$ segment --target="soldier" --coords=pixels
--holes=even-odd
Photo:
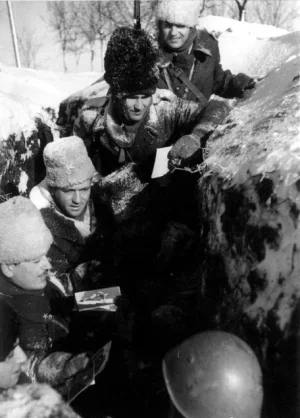
[[[192,1],[168,0],[159,0],[156,10],[156,14],[158,33],[158,41],[163,57],[158,87],[162,89],[168,89],[173,92],[179,97],[188,100],[196,101],[200,103],[209,99],[213,93],[225,98],[242,97],[245,89],[252,89],[255,85],[254,79],[244,74],[233,75],[229,70],[224,71],[220,63],[220,54],[217,40],[205,30],[196,30],[201,4],[198,0]],[[187,156],[179,141],[170,152],[170,158],[177,163],[183,163]],[[203,132],[201,139],[203,148],[209,135],[214,130]]]
[[[73,355],[69,352],[53,352],[55,344],[64,341],[69,331],[67,322],[62,318],[51,314],[50,302],[46,293],[48,272],[51,267],[46,255],[53,240],[51,233],[46,226],[40,213],[29,199],[19,196],[0,204],[0,359],[6,359],[9,352],[15,357],[16,353],[11,348],[17,340],[28,357],[24,370],[30,379],[44,381],[54,384],[61,384],[64,380],[85,367],[88,361],[86,354]],[[3,366],[7,366],[7,360]],[[23,355],[22,361],[26,360]],[[4,378],[2,372],[0,377]],[[19,368],[15,373],[19,373]]]
[[[259,363],[255,355],[249,346],[235,335],[220,331],[207,331],[191,337],[167,353],[163,360],[163,373],[166,386],[172,402],[176,409],[171,417],[182,416],[186,418],[260,418],[263,398],[262,375]]]
[[[92,99],[85,104],[79,117],[75,122],[74,132],[84,140],[93,161],[97,160],[97,168],[101,175],[106,176],[129,162],[137,163],[145,179],[149,180],[153,165],[156,149],[175,144],[184,150],[186,160],[201,148],[200,138],[222,121],[227,114],[227,107],[214,102],[208,105],[211,117],[207,118],[206,100],[198,104],[184,101],[167,90],[156,90],[159,77],[159,53],[157,44],[145,31],[122,27],[115,30],[108,44],[105,59],[105,73],[104,78],[110,87],[110,97],[99,99]]]
[[[164,57],[164,64],[158,86],[162,88],[167,88],[175,93],[179,97],[189,100],[201,101],[204,97],[208,100],[213,93],[225,98],[242,97],[245,90],[252,89],[255,85],[254,79],[242,73],[234,75],[228,70],[224,71],[220,63],[220,54],[217,39],[205,30],[196,30],[201,4],[198,0],[193,1],[171,0],[159,0],[157,5],[156,14],[158,33],[158,41]]]
[[[105,240],[110,230],[109,212],[99,200],[97,188],[94,179],[97,175],[96,170],[87,154],[86,147],[80,138],[72,136],[59,139],[48,144],[44,150],[44,161],[46,168],[46,177],[41,183],[33,188],[30,194],[30,199],[40,211],[46,224],[52,233],[54,240],[48,253],[55,275],[62,287],[62,291],[67,295],[72,295],[74,291],[86,290],[100,287],[98,282],[93,283],[92,277],[97,270],[98,281],[101,276],[103,264],[101,262],[109,252]]]

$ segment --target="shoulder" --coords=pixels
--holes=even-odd
[[[91,98],[85,102],[82,109],[84,110],[91,109],[100,109],[105,106],[108,101],[108,97],[107,96],[103,96],[101,97],[97,97]]]
[[[88,100],[84,105],[80,113],[79,119],[79,123],[84,125],[85,130],[88,131],[94,130],[95,124],[98,126],[99,124],[99,119],[102,119],[106,106],[108,103],[109,99],[106,95],[105,97],[96,97]]]
[[[41,183],[33,187],[33,188],[30,192],[29,197],[32,202],[39,210],[49,207],[50,205],[49,199],[50,193],[47,187],[47,185],[45,179],[41,182]]]
[[[219,49],[218,45],[218,41],[216,37],[205,29],[200,29],[202,30],[197,30],[197,35],[194,44],[194,50],[197,54],[198,51],[211,56],[214,56]]]
[[[57,236],[63,236],[66,232],[66,228],[70,228],[73,223],[73,222],[68,220],[66,217],[62,216],[56,211],[54,207],[50,206],[49,207],[41,209],[41,213],[45,223],[54,237]]]
[[[103,198],[103,192],[98,183],[96,183],[96,184],[92,186],[91,193],[91,198],[94,205],[96,217],[100,221],[101,225],[105,226],[105,229],[109,230],[113,229],[114,225],[114,219],[112,211],[111,206],[107,204],[105,200]]]
[[[213,44],[214,43],[218,43],[218,39],[217,38],[213,32],[208,32],[207,29],[204,28],[202,29],[197,30],[197,35],[196,39],[200,39],[201,40],[206,41]]]
[[[169,90],[165,89],[156,89],[156,90],[153,96],[153,106],[157,107],[167,107],[171,104],[177,101],[177,97],[174,93]]]

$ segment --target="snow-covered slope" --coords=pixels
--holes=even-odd
[[[288,33],[288,31],[284,29],[278,28],[270,25],[266,25],[255,23],[250,23],[243,21],[239,21],[229,18],[218,16],[213,16],[211,15],[200,18],[197,26],[199,29],[204,28],[211,32],[219,34],[225,32],[232,32],[236,34],[238,33],[242,35],[251,35],[258,38],[266,38],[280,36]]]
[[[243,72],[254,77],[263,77],[273,69],[279,66],[289,58],[300,55],[299,31],[290,33],[286,30],[267,25],[243,22],[217,16],[208,16],[199,19],[199,28],[205,28],[210,32],[217,34],[218,38],[221,58],[221,63],[224,69],[228,69],[233,73]]]
[[[27,137],[33,130],[35,126],[34,118],[37,116],[42,118],[46,123],[50,123],[50,115],[44,109],[51,108],[57,113],[60,102],[67,96],[77,90],[84,88],[100,78],[100,73],[90,73],[72,74],[58,73],[28,69],[21,69],[0,65],[0,141],[6,140],[11,134],[15,134],[17,139],[22,131]]]

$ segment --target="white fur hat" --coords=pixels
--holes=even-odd
[[[60,138],[52,142],[48,143],[43,152],[44,161],[46,168],[46,180],[48,185],[51,186],[61,188],[68,188],[82,183],[93,177],[96,172],[96,170],[92,162],[87,153],[86,148],[82,139],[76,136],[70,136],[68,137]]]
[[[201,6],[201,2],[198,0],[159,0],[157,5],[156,12],[156,17],[157,21],[167,21],[174,24],[180,24],[189,27],[193,27],[197,25]]]
[[[0,263],[12,264],[35,260],[47,254],[53,239],[51,233],[45,224],[39,211],[28,198],[20,196],[9,199],[5,202],[0,204]]]

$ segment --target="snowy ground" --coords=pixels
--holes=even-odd
[[[29,136],[35,126],[35,117],[39,116],[45,123],[50,120],[49,114],[43,109],[52,108],[57,112],[59,104],[64,98],[72,93],[89,85],[100,78],[100,73],[94,73],[68,74],[34,70],[25,68],[21,69],[5,66],[0,64],[0,141],[5,140],[13,133],[18,136],[22,131],[25,135],[25,137]]]

